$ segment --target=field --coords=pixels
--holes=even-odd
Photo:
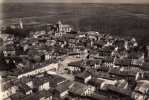
[[[3,17],[2,15],[1,20],[3,20],[5,24],[14,23],[18,23],[17,18],[24,18],[23,21],[25,23],[33,23],[31,22],[40,23],[54,23],[60,20],[65,23],[72,25],[76,30],[85,31],[90,31],[90,30],[94,31],[98,31],[101,33],[110,33],[114,35],[125,36],[132,36],[136,37],[139,42],[145,44],[149,44],[149,38],[148,40],[149,34],[149,5],[143,5],[119,4],[74,4],[66,3],[68,4],[60,3],[53,4],[49,3],[6,3],[2,5]]]

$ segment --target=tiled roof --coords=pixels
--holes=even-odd
[[[66,81],[62,83],[56,87],[56,90],[60,92],[61,93],[68,90],[72,84],[74,82],[68,81]]]
[[[23,83],[19,83],[21,84],[18,84],[19,88],[20,91],[27,92],[32,89],[27,85]]]
[[[10,96],[9,98],[12,100],[20,100],[25,97],[25,95],[19,92],[15,93],[15,94]]]
[[[125,96],[131,96],[131,91],[130,91],[126,89],[117,88],[116,86],[109,85],[108,88],[108,90],[121,94]]]
[[[75,77],[79,77],[84,79],[90,76],[92,74],[86,71],[83,72],[76,75],[75,76]]]
[[[81,94],[89,87],[87,85],[77,82],[75,82],[71,88],[70,87],[69,92],[76,94],[82,95]]]

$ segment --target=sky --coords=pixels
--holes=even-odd
[[[0,3],[5,2],[24,2],[22,3],[27,2],[27,3],[34,2],[46,2],[59,3],[59,2],[66,3],[135,3],[133,4],[138,3],[149,3],[149,0],[0,0]]]

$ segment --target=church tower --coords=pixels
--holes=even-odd
[[[58,32],[61,32],[62,30],[63,25],[61,21],[58,21]]]

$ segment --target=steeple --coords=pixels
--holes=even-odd
[[[62,30],[62,22],[60,21],[58,21],[58,32],[61,32]]]
[[[62,25],[62,23],[59,19],[58,24],[61,25]]]

